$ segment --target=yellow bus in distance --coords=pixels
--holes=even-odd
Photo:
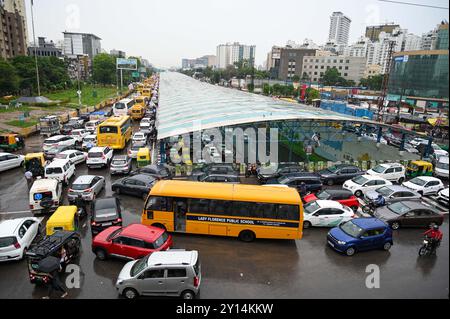
[[[301,239],[303,232],[303,206],[298,192],[292,188],[284,188],[249,185],[210,183],[165,180],[157,182],[151,190],[144,207],[141,222],[145,225],[149,225],[164,228],[170,232],[178,232],[196,234],[237,237],[243,241],[250,242],[257,238],[274,239]]]
[[[131,119],[129,116],[121,116],[119,117],[111,117],[106,120],[97,127],[97,145],[100,147],[110,147],[114,149],[124,149],[132,136],[132,132]]]

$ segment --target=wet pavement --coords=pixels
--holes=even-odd
[[[259,240],[252,243],[244,243],[232,238],[174,234],[174,248],[194,249],[199,251],[202,264],[203,279],[201,290],[201,298],[239,298],[423,298],[449,298],[449,241],[448,216],[443,226],[444,240],[436,256],[418,258],[418,252],[421,242],[422,229],[402,229],[394,233],[395,242],[390,252],[374,251],[360,253],[352,257],[346,257],[335,252],[326,245],[326,236],[328,229],[305,229],[303,240],[293,241]],[[90,248],[91,238],[89,226],[84,220],[82,231],[82,251],[79,263],[82,272],[80,289],[70,289],[68,298],[98,299],[107,298],[119,298],[113,285],[125,261],[115,259],[100,261],[96,259]],[[7,263],[0,263],[0,298],[40,298],[46,295],[46,289],[29,283],[26,261]],[[28,191],[22,169],[14,169],[0,174],[0,212],[23,211],[28,210]],[[140,222],[140,216],[143,205],[143,199],[120,195],[123,212],[124,225]],[[89,170],[82,164],[77,167],[76,175],[94,174],[106,176],[106,189],[100,196],[112,196],[111,183],[121,176],[111,177],[107,169]],[[378,265],[380,269],[380,289],[366,289],[366,267],[372,264]],[[39,151],[42,140],[38,137],[33,137],[27,141],[27,151]],[[14,214],[8,216],[0,215],[0,219],[24,216],[28,214]]]

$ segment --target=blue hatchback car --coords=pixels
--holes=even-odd
[[[344,223],[330,230],[327,237],[328,245],[338,252],[344,253],[348,256],[352,256],[357,252],[378,249],[383,249],[387,251],[393,246],[393,232],[389,225],[382,221],[376,218],[357,218]]]

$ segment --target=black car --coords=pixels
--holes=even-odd
[[[194,169],[192,172],[190,179],[194,181],[198,181],[205,177],[209,175],[215,174],[226,175],[239,176],[239,172],[237,170],[234,164],[209,164],[202,167],[203,168]]]
[[[54,159],[55,159],[56,155],[62,152],[73,149],[73,147],[69,146],[57,146],[49,149],[48,151],[44,152],[44,157],[45,159],[50,161]]]
[[[296,188],[300,195],[305,195],[310,192],[316,192],[322,190],[323,185],[320,178],[316,174],[310,173],[297,173],[295,174],[291,174],[282,176],[278,178],[272,179],[267,182],[266,185],[286,185],[289,187]],[[303,186],[305,188],[302,190]]]
[[[93,202],[92,206],[91,223],[91,231],[93,235],[96,235],[105,229],[112,226],[122,226],[122,221],[121,208],[119,199],[113,197],[97,199]]]
[[[173,176],[171,171],[169,167],[162,165],[149,165],[144,167],[143,167],[136,170],[131,173],[132,176],[137,175],[148,175],[153,177],[158,180],[165,179],[172,179]]]
[[[330,186],[336,184],[341,184],[348,180],[361,175],[365,175],[365,171],[360,170],[357,166],[345,164],[341,164],[322,170],[317,173],[320,178],[324,184],[326,184]]]
[[[233,175],[232,175],[210,174],[212,175],[203,176],[200,180],[200,182],[216,183],[220,183],[239,184],[240,180],[239,176]]]
[[[135,175],[131,177],[122,178],[112,184],[112,191],[118,194],[126,194],[146,199],[151,189],[157,180],[156,178],[150,175],[140,174],[139,175]]]
[[[90,120],[90,113],[81,113],[79,117],[81,117],[79,118],[85,122],[89,122]]]
[[[257,169],[257,175],[258,179],[262,184],[272,179],[277,178],[283,175],[291,174],[296,173],[300,173],[304,171],[298,164],[294,163],[283,163],[283,162],[278,164],[278,166],[274,165],[268,166],[262,166]]]

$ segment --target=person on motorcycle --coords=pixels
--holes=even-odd
[[[376,198],[374,202],[375,206],[376,207],[380,207],[385,205],[385,199],[380,193],[377,198]]]
[[[431,240],[431,245],[432,251],[436,250],[443,238],[443,234],[440,230],[438,225],[433,225],[430,229],[426,231],[423,235]]]

